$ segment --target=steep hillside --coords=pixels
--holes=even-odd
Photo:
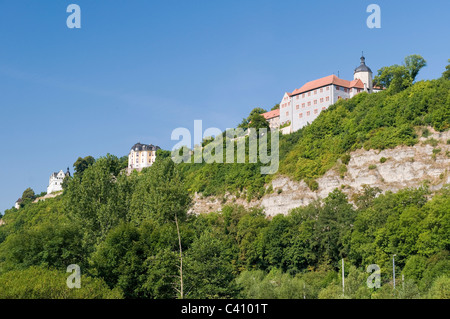
[[[450,187],[443,187],[449,180],[450,131],[449,81],[437,80],[419,83],[400,93],[362,94],[353,99],[337,103],[321,114],[315,122],[296,133],[282,137],[280,148],[281,163],[279,175],[260,175],[259,164],[176,164],[169,158],[159,157],[151,167],[128,175],[123,173],[121,159],[109,154],[68,179],[62,195],[34,203],[27,201],[23,208],[7,210],[0,228],[0,298],[196,298],[341,298],[340,273],[343,258],[346,272],[345,298],[449,298],[450,284]],[[82,286],[75,294],[66,284],[68,266],[74,264],[82,268]],[[366,268],[372,264],[380,265],[382,287],[368,290]],[[400,289],[392,289],[392,255],[394,254],[397,272],[406,278]],[[256,207],[250,209],[237,205],[222,206],[227,202]],[[189,210],[197,212],[202,209],[208,214],[188,214]]]
[[[425,129],[431,132],[427,138],[421,137],[415,146],[398,146],[392,149],[376,150],[369,150],[359,149],[350,153],[350,160],[346,166],[339,158],[335,165],[322,176],[317,179],[318,189],[313,192],[304,181],[296,181],[286,176],[278,175],[266,187],[273,190],[259,199],[248,201],[244,198],[238,198],[234,195],[229,193],[224,196],[216,197],[212,196],[206,197],[196,194],[193,207],[191,211],[197,213],[203,213],[220,210],[223,205],[237,203],[247,207],[263,207],[266,215],[287,214],[290,209],[307,205],[320,198],[326,198],[334,189],[338,188],[350,198],[362,191],[365,185],[379,188],[382,192],[389,191],[396,192],[404,188],[417,188],[427,183],[431,191],[437,190],[450,182],[450,135],[450,131],[437,132],[431,128]]]
[[[446,132],[450,127],[450,81],[443,79],[418,82],[407,89],[395,94],[388,90],[374,94],[362,93],[347,101],[341,100],[320,114],[313,123],[294,133],[280,138],[280,165],[278,174],[265,176],[260,174],[260,164],[182,164],[181,168],[186,178],[187,186],[191,193],[200,193],[204,196],[222,196],[229,194],[249,201],[262,198],[268,192],[267,184],[275,178],[275,188],[280,177],[286,177],[294,181],[306,184],[310,190],[315,191],[314,196],[325,194],[324,189],[329,189],[331,184],[326,180],[318,181],[333,168],[340,170],[340,175],[345,174],[351,167],[340,166],[336,167],[343,161],[345,165],[352,151],[351,157],[365,156],[363,151],[373,150],[369,154],[376,154],[383,150],[393,149],[399,146],[410,147],[419,143],[422,135],[427,136],[427,130],[420,129],[427,126],[438,132]],[[383,171],[394,161],[388,161],[386,165],[377,165],[381,168],[364,173],[366,177],[348,173],[342,183],[352,185],[375,182],[378,175],[381,181]],[[431,145],[422,150],[417,149],[418,154],[433,152]],[[417,163],[408,168],[412,174],[419,176],[413,171],[420,168]],[[436,153],[436,156],[445,158],[445,146],[441,146],[441,153]],[[392,175],[399,177],[397,185],[401,185],[403,180],[398,172]],[[385,157],[395,158],[397,156],[388,152]],[[442,144],[446,145],[445,137],[440,137]],[[337,186],[341,186],[340,182],[332,182]],[[390,180],[387,175],[383,180]],[[371,161],[368,157],[367,164]],[[399,152],[398,156],[403,157]]]

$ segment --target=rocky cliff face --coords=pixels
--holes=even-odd
[[[297,182],[283,176],[279,176],[272,181],[273,193],[267,194],[260,199],[249,202],[231,195],[220,199],[213,197],[204,198],[197,194],[194,197],[194,204],[190,212],[197,213],[203,213],[220,210],[223,205],[234,203],[249,207],[262,206],[267,215],[286,214],[293,208],[307,205],[316,199],[325,197],[336,188],[342,189],[351,199],[352,194],[361,191],[364,184],[373,187],[378,187],[384,192],[389,190],[395,192],[403,188],[420,187],[425,182],[429,183],[431,190],[437,190],[450,182],[450,143],[450,131],[440,133],[428,128],[433,133],[426,138],[420,138],[419,143],[412,147],[400,146],[393,149],[365,151],[361,149],[351,153],[351,158],[347,166],[347,172],[340,174],[339,169],[343,164],[339,162],[323,176],[317,180],[319,187],[317,191],[311,191],[304,181]]]

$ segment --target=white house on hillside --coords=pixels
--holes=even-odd
[[[47,189],[47,194],[49,194],[55,192],[62,191],[62,184],[66,176],[70,176],[70,172],[68,167],[66,173],[64,173],[61,169],[59,173],[58,172],[54,172],[50,177],[49,181],[49,185]]]

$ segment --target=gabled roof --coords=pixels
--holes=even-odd
[[[264,116],[265,119],[268,120],[275,117],[279,117],[280,115],[280,110],[278,109],[277,109],[264,113],[260,114],[263,116]]]
[[[362,81],[358,79],[351,81],[341,79],[334,75],[330,75],[325,77],[305,83],[301,88],[292,91],[291,95],[296,95],[316,89],[322,87],[333,84],[336,85],[348,88],[356,87],[357,88],[364,88]]]
[[[350,88],[354,88],[352,87],[360,88],[364,89],[364,85],[362,81],[359,79],[355,79],[357,80],[350,81],[349,89]]]

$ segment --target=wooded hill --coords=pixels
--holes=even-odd
[[[450,298],[450,188],[445,187],[432,197],[427,186],[382,194],[376,188],[366,187],[349,203],[347,196],[337,189],[321,200],[270,219],[258,208],[247,210],[240,206],[225,206],[220,212],[198,215],[188,214],[194,191],[215,195],[229,192],[242,194],[249,198],[266,193],[265,183],[273,177],[260,175],[259,164],[175,164],[171,159],[160,156],[152,167],[127,175],[122,173],[123,161],[109,154],[79,171],[66,181],[62,196],[37,203],[26,202],[21,209],[7,210],[2,218],[5,224],[0,227],[0,298],[344,298]],[[450,81],[444,77],[433,81],[421,81],[399,91],[388,90],[375,94],[360,94],[348,101],[340,101],[325,111],[310,125],[280,140],[280,173],[295,179],[305,179],[313,189],[315,179],[323,174],[340,159],[345,166],[349,152],[358,148],[379,149],[418,143],[417,126],[431,126],[439,132],[450,128]],[[66,287],[67,267],[72,264],[80,265],[82,285],[80,289]],[[366,267],[376,263],[381,269],[381,288],[368,288]],[[397,288],[393,290],[392,259],[395,253]],[[345,261],[345,293],[341,287],[341,259]]]

